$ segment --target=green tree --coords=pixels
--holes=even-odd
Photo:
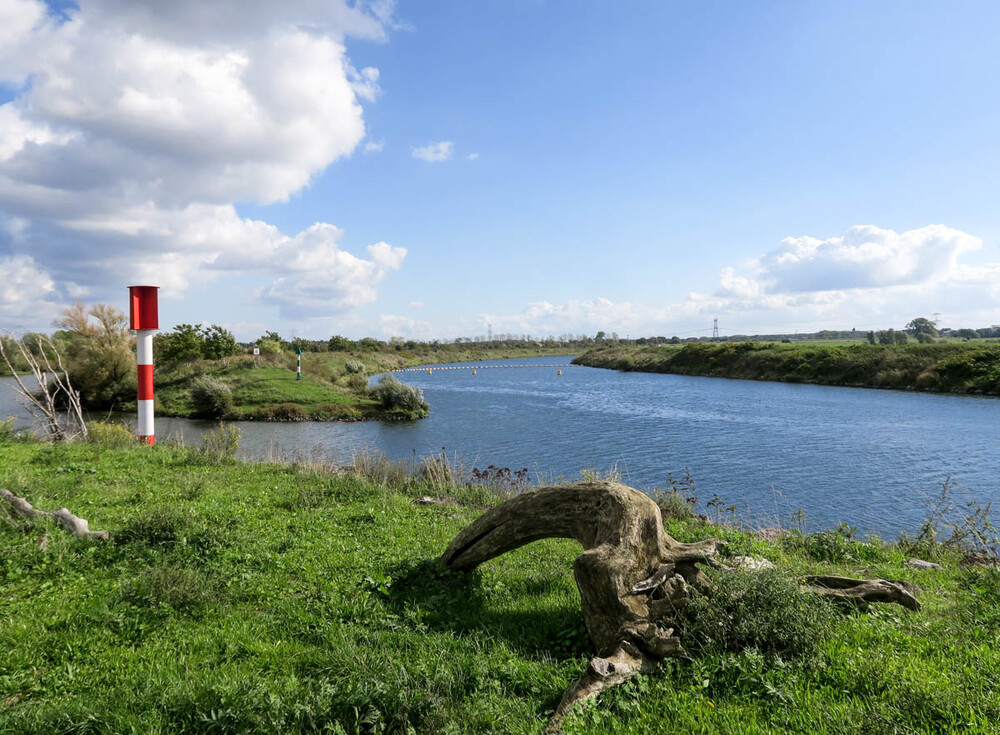
[[[136,381],[135,358],[133,349],[134,341],[129,332],[127,319],[121,310],[106,304],[96,304],[88,310],[82,301],[62,311],[62,317],[54,323],[63,330],[55,334],[65,358],[66,369],[71,381],[79,392],[83,405],[89,408],[110,409],[135,399]]]
[[[938,331],[936,327],[936,323],[928,319],[920,317],[912,320],[906,325],[905,330],[914,337],[919,337],[923,333],[933,338],[938,336]]]
[[[202,327],[200,334],[202,339],[201,354],[205,359],[221,359],[241,353],[242,349],[231,332],[218,325],[213,324],[206,328]]]
[[[190,324],[178,324],[171,333],[160,335],[155,339],[154,354],[158,354],[161,361],[170,362],[193,361],[202,357],[204,339],[198,327]]]

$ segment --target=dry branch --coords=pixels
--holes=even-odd
[[[14,516],[27,519],[48,518],[56,520],[70,533],[78,538],[93,538],[105,540],[110,539],[110,531],[94,531],[90,530],[88,521],[75,515],[64,507],[54,512],[47,512],[35,508],[23,498],[14,495],[6,489],[0,488],[0,497],[7,502]]]
[[[15,378],[24,408],[45,428],[49,437],[55,442],[70,441],[78,436],[86,438],[88,432],[83,413],[80,394],[72,385],[58,350],[53,342],[46,336],[36,335],[36,346],[39,356],[35,355],[22,340],[15,340],[10,332],[4,332],[16,346],[21,356],[38,385],[38,389],[33,391],[26,386],[14,365],[12,356],[8,355],[4,346],[5,339],[0,338],[0,356]],[[66,411],[60,410],[60,396],[64,396]],[[62,414],[66,417],[68,426],[64,427],[60,420]]]

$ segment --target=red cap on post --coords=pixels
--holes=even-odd
[[[158,330],[158,308],[157,293],[159,286],[130,286],[130,330]]]

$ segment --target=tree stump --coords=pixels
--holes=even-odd
[[[484,562],[536,540],[553,537],[574,538],[586,549],[574,562],[574,574],[580,592],[584,619],[597,653],[582,676],[564,694],[548,727],[553,732],[572,706],[634,676],[654,669],[665,657],[687,657],[668,623],[672,613],[683,605],[692,587],[706,589],[711,583],[696,565],[700,563],[716,564],[715,555],[724,542],[713,539],[692,544],[679,543],[664,533],[659,506],[645,494],[616,482],[593,482],[547,488],[515,497],[490,510],[458,534],[441,557],[441,562],[455,570],[472,570]]]
[[[627,486],[610,481],[548,487],[512,498],[488,511],[457,535],[439,560],[450,569],[469,571],[489,560],[537,540],[553,537],[577,539],[585,549],[574,561],[574,576],[580,592],[584,621],[597,653],[579,679],[566,690],[546,730],[554,733],[572,706],[641,673],[652,671],[667,657],[688,658],[678,638],[674,636],[675,616],[695,590],[707,592],[712,584],[698,564],[722,567],[715,555],[726,542],[714,539],[688,544],[677,542],[664,532],[659,507],[650,497]],[[871,602],[897,603],[915,611],[920,608],[912,585],[888,580],[861,580],[816,575],[805,579],[807,591],[850,602],[864,612]]]

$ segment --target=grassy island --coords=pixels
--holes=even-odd
[[[859,387],[1000,395],[1000,344],[968,342],[892,345],[849,344],[845,345],[822,345],[802,343],[738,342],[709,343],[700,342],[681,345],[639,346],[608,346],[588,351],[574,360],[575,364],[620,370]]]
[[[468,574],[449,572],[435,562],[455,534],[492,504],[524,487],[505,473],[463,479],[432,457],[411,472],[377,457],[360,458],[354,467],[235,462],[224,449],[171,446],[139,447],[125,430],[98,424],[87,443],[52,445],[16,438],[7,426],[0,434],[0,485],[45,511],[66,507],[112,535],[109,540],[75,540],[54,522],[16,518],[0,503],[0,734],[48,733],[540,733],[562,693],[594,654],[583,624],[572,568],[578,545],[551,539],[529,545]],[[713,572],[718,592],[686,613],[684,641],[694,660],[673,662],[612,691],[565,722],[567,733],[992,733],[1000,719],[1000,575],[994,566],[970,566],[960,549],[934,540],[891,544],[855,537],[848,527],[816,534],[759,534],[742,527],[716,526],[690,513],[673,493],[664,497],[667,532],[679,540],[726,537],[728,560],[744,554],[774,562],[773,571]],[[891,605],[863,615],[796,592],[796,577],[812,573],[879,576],[919,584],[923,610],[914,614]],[[914,552],[943,565],[938,569],[912,569],[905,562]]]

